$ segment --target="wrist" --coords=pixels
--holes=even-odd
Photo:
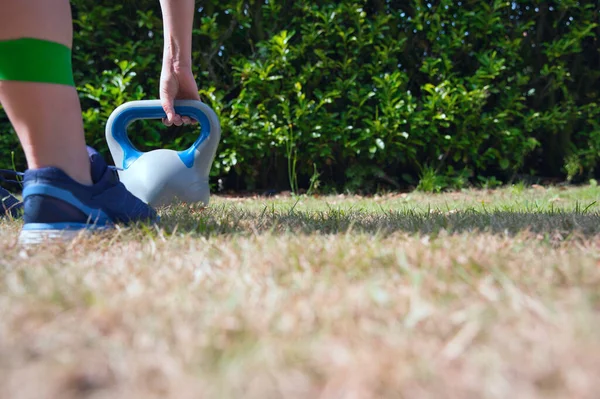
[[[175,67],[190,67],[192,62],[191,57],[191,45],[188,45],[181,43],[173,38],[165,38],[165,41],[163,55],[163,61]]]

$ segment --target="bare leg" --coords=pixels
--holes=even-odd
[[[39,83],[0,81],[0,101],[19,137],[30,169],[53,166],[61,169],[72,178],[82,184],[92,184],[90,173],[90,164],[86,148],[80,102],[75,88],[63,85]],[[25,37],[49,40],[71,47],[73,34],[71,10],[69,0],[0,0],[0,40],[16,39]]]

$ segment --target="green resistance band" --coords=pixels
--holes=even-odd
[[[71,58],[71,50],[66,46],[59,43],[33,38],[22,38],[13,40],[0,41],[0,80],[11,81],[34,82],[57,84],[75,86],[73,78]]]

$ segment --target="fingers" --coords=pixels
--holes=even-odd
[[[183,116],[177,113],[174,106],[175,99],[181,96],[174,97],[167,89],[161,92],[161,104],[166,115],[166,117],[162,118],[162,123],[166,126],[170,126],[195,125],[199,123],[196,120],[188,116]],[[193,98],[194,100],[193,96],[187,96]],[[199,100],[199,95],[197,95],[197,96]]]
[[[181,126],[183,123],[182,117],[175,112],[173,105],[173,100],[163,100],[163,108],[167,117],[163,119],[163,123],[167,126],[173,126],[171,125]]]
[[[183,116],[182,119],[184,125],[196,125],[198,122],[194,119],[190,117],[187,116]]]
[[[196,125],[199,123],[196,120],[186,116],[182,116],[181,119],[183,125]],[[171,125],[181,126],[181,124],[177,124],[168,120],[167,118],[162,118],[162,123],[166,126],[173,126]]]
[[[163,100],[163,108],[167,117],[162,119],[162,123],[166,126],[170,126],[175,125],[175,126],[188,125],[196,125],[198,122],[194,119],[188,116],[182,116],[176,113],[171,101]]]

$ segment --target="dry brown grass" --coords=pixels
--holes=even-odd
[[[72,243],[24,249],[15,245],[19,223],[0,221],[0,398],[399,398],[597,398],[600,387],[600,218],[592,201],[600,191],[591,187],[562,191],[526,189],[427,196],[418,194],[371,199],[350,198],[225,200],[216,198],[211,208],[203,211],[182,207],[164,211],[164,225],[160,231],[140,228],[87,238]],[[536,203],[534,210],[523,204]]]

